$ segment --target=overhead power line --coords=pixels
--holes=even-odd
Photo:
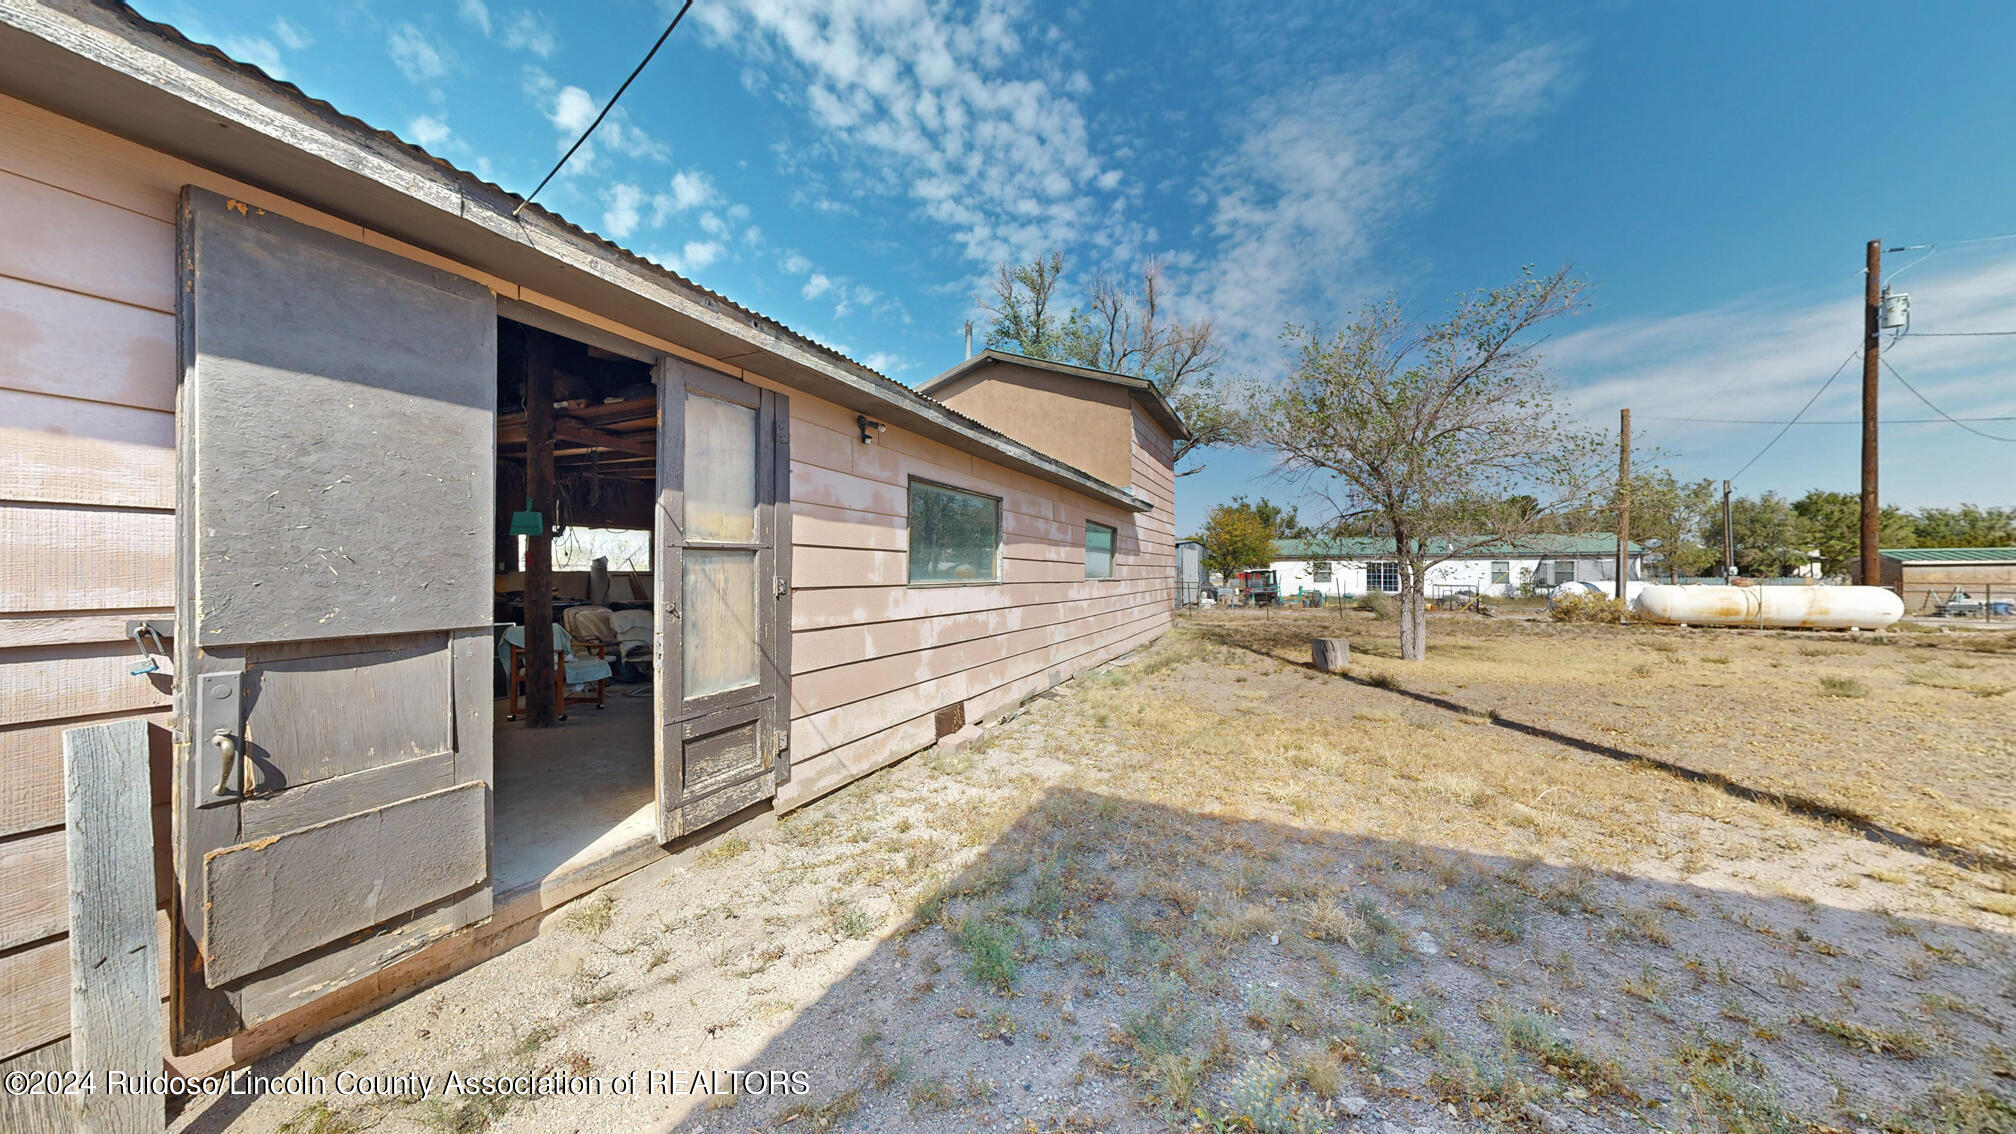
[[[1969,432],[1991,440],[2016,443],[2016,437],[2000,436],[1976,429],[1962,421],[1951,416],[1934,404],[1919,391],[1892,366],[1887,359],[1881,359],[1882,364],[1889,372],[1924,404],[1941,418],[1964,429]]]
[[[1776,444],[1803,416],[1818,400],[1845,369],[1848,363],[1862,353],[1859,347],[1847,355],[1833,373],[1821,385],[1790,421],[1785,422],[1783,426],[1766,445],[1727,480],[1732,482],[1738,479]]]
[[[513,218],[536,197],[583,144],[613,109],[627,89],[649,63],[692,5],[693,0],[686,0],[671,21],[636,67],[624,81],[586,129],[535,188],[512,212]]]
[[[1953,247],[2005,240],[2016,239],[2016,232],[1967,239],[1921,243],[1897,246],[1885,250],[1889,252],[1895,252],[1942,247]]]
[[[1674,421],[1689,421],[1700,424],[1749,425],[1765,426],[1778,425],[1826,426],[1853,426],[1862,424],[1859,419],[1813,420],[1781,421],[1783,420],[1679,418],[1644,415],[1645,420]],[[1885,418],[1882,424],[1942,424],[1950,421],[1969,422],[1989,422],[2016,421],[2016,416],[1978,416],[1961,418],[1935,418],[1913,419]]]
[[[1935,337],[1991,337],[2016,336],[2016,330],[2003,330],[1999,331],[1943,332],[1925,332],[1907,331],[1906,336],[1912,338]]]

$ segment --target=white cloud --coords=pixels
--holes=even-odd
[[[447,142],[452,136],[452,131],[445,121],[432,115],[419,115],[408,124],[408,135],[412,141],[424,148],[435,149]]]
[[[524,69],[522,84],[526,93],[538,106],[557,132],[556,148],[563,153],[593,123],[600,107],[584,88],[572,85],[563,85],[537,66],[529,66]],[[598,146],[620,155],[656,161],[670,160],[670,149],[633,124],[621,106],[609,113],[590,141],[581,147],[565,171],[568,177],[593,172],[597,166]]]
[[[393,28],[388,38],[388,49],[394,63],[409,81],[420,83],[438,79],[447,74],[450,68],[449,56],[412,23],[402,23]]]
[[[826,275],[814,272],[802,287],[801,291],[802,297],[808,300],[814,299],[830,290],[833,286],[833,281]]]
[[[661,223],[670,216],[696,208],[703,208],[717,204],[721,199],[721,194],[707,174],[697,169],[676,171],[669,182],[669,191],[658,195],[654,200],[657,222]]]
[[[1640,444],[1665,451],[1663,460],[1683,476],[1729,477],[1765,445],[1777,428],[1729,421],[1788,421],[1835,374],[1803,421],[1858,421],[1860,405],[1861,282],[1843,277],[1824,295],[1751,294],[1698,311],[1604,321],[1563,334],[1545,346],[1547,363],[1589,425],[1614,430],[1618,408],[1631,407]],[[1931,336],[1930,332],[2016,327],[2016,262],[2005,261],[1912,274],[1899,282],[1901,291],[1915,288],[1912,334],[1886,345],[1882,356],[1939,408],[1957,417],[2016,415],[2016,386],[2004,380],[2007,339]],[[1885,370],[1882,375],[1886,495],[1902,504],[1955,504],[1978,483],[1978,468],[2009,463],[2008,445],[1976,436],[1948,423],[1907,424],[1906,420],[1938,417]],[[1768,487],[1795,494],[1813,485],[1852,486],[1860,475],[1854,426],[1795,426],[1740,482],[1738,489],[1754,493]],[[1993,435],[2016,436],[2016,421],[1974,424]]]
[[[484,0],[460,0],[458,7],[458,14],[463,21],[478,29],[486,37],[491,34],[492,27],[490,13]]]
[[[506,21],[503,31],[503,42],[506,47],[513,50],[524,50],[542,58],[549,57],[557,48],[557,37],[549,20],[544,16],[522,9],[514,12]]]
[[[863,364],[870,369],[885,374],[896,374],[909,369],[909,363],[899,356],[889,352],[877,351],[871,353],[861,360]]]
[[[688,241],[683,245],[680,257],[681,272],[696,271],[707,267],[719,259],[725,252],[724,246],[717,242],[709,241]]]
[[[603,217],[604,234],[619,241],[626,238],[637,228],[642,216],[642,207],[646,202],[646,193],[634,184],[620,183],[610,187],[604,196],[606,207]]]
[[[314,41],[312,36],[284,18],[276,18],[270,26],[275,38],[291,50],[303,50],[313,45]]]
[[[559,88],[547,113],[548,118],[557,129],[571,135],[578,135],[587,128],[594,118],[598,109],[594,101],[585,89],[569,85]]]
[[[1092,150],[1086,115],[1073,96],[1089,89],[1088,79],[1060,63],[1053,42],[1023,43],[1021,28],[1037,26],[1018,0],[981,0],[971,5],[932,7],[919,0],[858,0],[806,8],[758,0],[729,0],[695,10],[708,41],[762,64],[776,81],[763,86],[804,105],[833,154],[850,163],[857,182],[876,191],[907,192],[925,216],[948,227],[968,260],[1026,259],[1044,249],[1072,247],[1098,224],[1111,227],[1109,214],[1096,197],[1119,186]],[[813,184],[802,186],[804,205],[824,211],[848,211],[846,203]]]
[[[781,270],[791,275],[802,275],[811,271],[813,266],[811,261],[806,257],[794,251],[786,254],[779,264]]]
[[[219,44],[225,53],[237,60],[257,66],[276,79],[284,80],[287,73],[278,49],[269,39],[256,37],[227,37]]]
[[[503,18],[500,24],[494,20],[486,0],[459,0],[457,11],[460,19],[488,38],[500,38],[503,46],[510,50],[527,52],[541,58],[548,58],[558,49],[558,39],[551,20],[544,15],[527,9],[516,9]]]
[[[1273,338],[1284,321],[1309,317],[1329,319],[1382,284],[1368,268],[1375,239],[1388,223],[1427,204],[1452,142],[1486,123],[1502,134],[1544,111],[1568,80],[1564,49],[1511,42],[1396,50],[1376,69],[1320,75],[1254,101],[1233,124],[1234,144],[1215,159],[1202,183],[1218,248],[1209,270],[1211,313],[1246,358],[1274,357]]]

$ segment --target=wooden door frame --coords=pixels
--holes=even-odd
[[[653,540],[654,678],[654,771],[659,809],[659,838],[666,845],[689,832],[680,802],[685,792],[684,759],[670,759],[667,753],[683,751],[686,726],[736,705],[734,689],[688,704],[683,697],[683,636],[671,633],[672,624],[682,622],[684,534],[684,412],[689,388],[757,411],[757,526],[761,548],[757,554],[758,586],[765,587],[765,574],[774,580],[758,598],[758,664],[774,692],[763,723],[776,744],[768,758],[774,763],[772,792],[790,779],[791,605],[790,408],[787,394],[667,355],[658,364],[659,435]]]

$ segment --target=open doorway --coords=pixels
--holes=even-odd
[[[493,877],[497,900],[562,879],[628,849],[655,841],[652,574],[659,404],[650,364],[506,318],[499,320],[494,666],[495,790]],[[542,670],[537,661],[541,636],[531,628],[542,608],[550,612],[552,664]],[[549,413],[527,406],[544,396]]]

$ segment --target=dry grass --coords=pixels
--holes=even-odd
[[[1966,683],[2016,681],[2016,657],[1935,639],[1908,645],[1436,617],[1428,663],[1393,660],[1389,624],[1352,612],[1341,623],[1361,666],[1348,680],[1303,667],[1312,630],[1340,634],[1337,613],[1189,617],[1155,646],[1038,700],[954,765],[912,760],[878,772],[648,891],[571,911],[568,928],[376,1016],[331,1048],[360,1067],[412,1063],[415,1032],[470,1066],[553,1063],[562,1052],[590,1051],[599,1070],[644,1065],[812,1069],[804,1097],[739,1096],[725,1115],[697,1103],[670,1118],[677,1129],[1270,1130],[1399,1129],[1982,1132],[2008,1130],[2016,880],[1866,841],[1848,827],[1588,749],[1596,746],[1704,765],[1764,788],[1792,787],[1907,830],[1981,839],[2009,829],[1997,699],[1906,679],[1961,660]],[[497,1129],[623,1129],[635,1100],[516,1101]],[[332,1119],[392,1132],[426,1127],[416,1109],[356,1110],[337,1100],[301,1125]],[[455,1033],[494,1001],[511,1026],[486,1050]],[[1820,675],[1862,681],[1867,698],[1819,698]],[[246,1114],[261,1129],[301,1110],[294,1098]],[[541,1006],[537,1043],[527,1041],[526,1005]]]
[[[1575,625],[1457,616],[1432,619],[1428,660],[1402,667],[1390,628],[1360,617],[1291,613],[1253,619],[1222,612],[1194,624],[1217,641],[1288,662],[1304,662],[1314,632],[1351,639],[1355,677],[1385,689],[1449,690],[1444,699],[1473,710],[1708,773],[1947,846],[2016,861],[2016,728],[2008,727],[2003,694],[2016,686],[2016,633],[1827,635],[1642,626]]]

